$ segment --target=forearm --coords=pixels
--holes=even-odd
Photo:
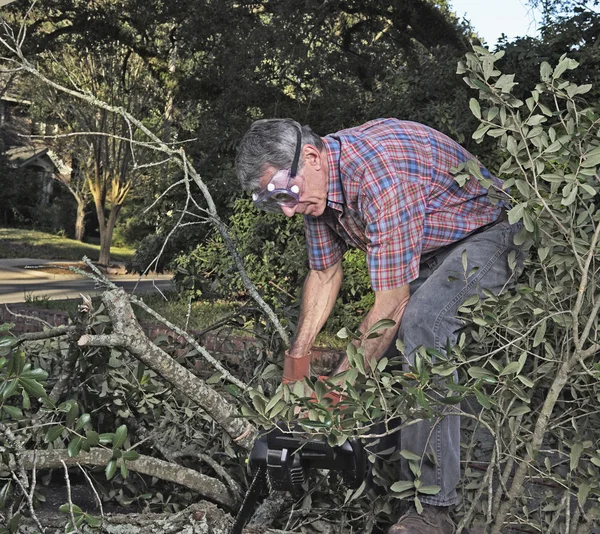
[[[369,331],[369,329],[379,321],[383,319],[391,319],[396,323],[396,327],[389,328],[382,331],[378,337],[371,339],[363,339],[359,345],[364,348],[366,361],[373,359],[379,360],[383,355],[389,346],[394,340],[403,315],[410,296],[409,286],[405,286],[396,290],[385,291],[376,293],[375,303],[364,319],[360,326],[360,330],[363,334]],[[342,372],[348,369],[348,363],[347,358],[344,358],[334,373],[335,374]]]
[[[343,274],[341,261],[334,266],[324,271],[310,271],[305,281],[303,291],[299,321],[296,335],[288,355],[298,358],[305,356],[310,350],[319,332],[324,325],[333,309],[342,281]]]

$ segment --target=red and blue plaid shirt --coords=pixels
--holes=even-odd
[[[324,270],[341,260],[347,247],[356,247],[366,252],[371,284],[374,292],[398,288],[418,278],[421,255],[457,241],[498,218],[501,209],[488,198],[488,190],[473,177],[460,187],[450,169],[474,158],[468,151],[443,134],[421,124],[393,119],[378,119],[357,127],[340,131],[324,138],[329,168],[329,189],[326,209],[320,217],[308,216],[304,218],[310,266],[312,270]],[[493,183],[495,188],[502,189],[502,182],[480,165],[482,174]]]

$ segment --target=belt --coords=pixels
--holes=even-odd
[[[492,221],[492,222],[480,227],[466,237],[470,237],[477,234],[481,233],[495,226],[508,220],[507,211],[503,206],[496,220]]]

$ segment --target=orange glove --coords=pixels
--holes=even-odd
[[[306,377],[310,376],[310,372],[311,352],[299,358],[294,358],[289,356],[289,351],[285,351],[285,355],[282,384],[289,384],[297,381],[302,380]]]

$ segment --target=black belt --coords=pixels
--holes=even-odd
[[[465,237],[470,237],[477,234],[481,233],[495,226],[508,220],[507,212],[505,208],[501,208],[501,210],[496,220],[492,221],[492,222],[480,227]]]

